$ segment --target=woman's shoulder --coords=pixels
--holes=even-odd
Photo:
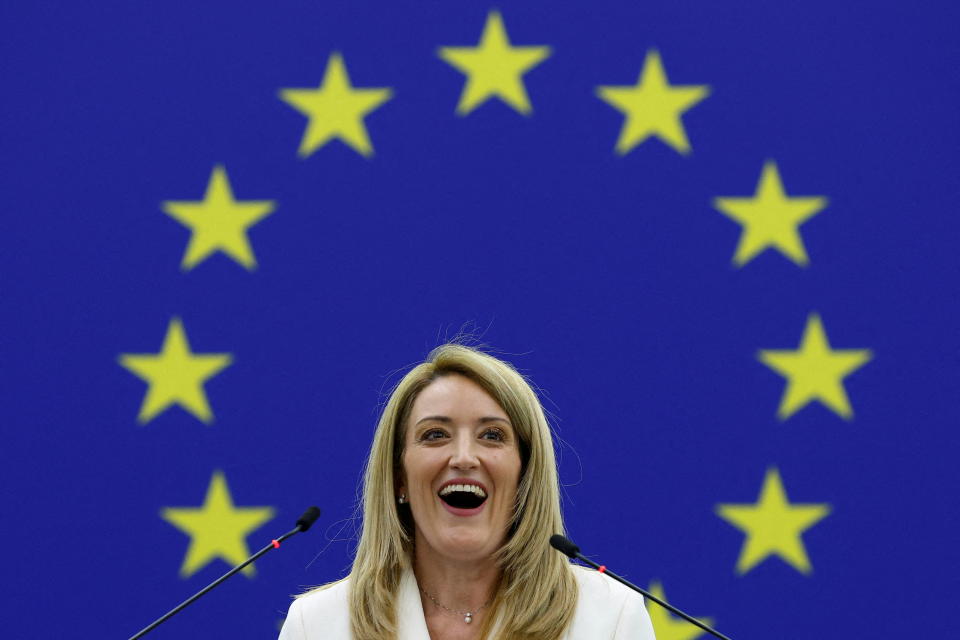
[[[651,624],[645,608],[643,596],[614,580],[592,569],[574,565],[572,569],[578,585],[578,600],[568,640],[604,638],[639,640],[653,640],[654,636]]]
[[[608,601],[612,599],[619,602],[629,599],[638,599],[641,603],[643,599],[642,595],[611,578],[602,574],[596,570],[578,565],[571,565],[578,584],[581,598],[585,596],[589,599],[599,598]]]
[[[350,577],[348,576],[335,582],[331,582],[301,594],[293,602],[308,603],[312,606],[318,606],[319,604],[330,603],[340,598],[345,601],[349,597],[350,589]]]
[[[297,597],[292,603],[280,635],[280,640],[310,640],[322,638],[350,638],[349,595],[349,577],[312,590]]]

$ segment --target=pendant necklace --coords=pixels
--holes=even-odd
[[[474,614],[478,613],[490,605],[492,598],[485,603],[473,612],[453,610],[445,606],[441,603],[430,593],[422,589],[419,590],[426,596],[436,605],[440,608],[450,613],[456,614],[464,617],[464,623],[468,624],[472,623]]]

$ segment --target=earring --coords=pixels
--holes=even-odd
[[[402,505],[406,503],[407,501],[405,494],[401,494],[398,498],[398,503]]]

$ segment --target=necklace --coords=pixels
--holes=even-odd
[[[478,613],[491,604],[492,598],[475,610],[475,612],[453,610],[445,606],[441,603],[431,594],[421,588],[421,592],[425,595],[436,605],[447,612],[459,615],[464,616],[464,623],[468,624],[472,623],[474,614]]]

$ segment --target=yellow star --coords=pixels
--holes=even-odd
[[[275,510],[270,507],[235,507],[223,473],[219,470],[214,472],[202,507],[169,507],[161,511],[162,518],[188,535],[192,538],[179,573],[182,578],[188,578],[210,562],[219,558],[231,565],[239,564],[249,557],[250,552],[246,543],[246,536],[274,517]],[[250,578],[255,574],[254,564],[249,564],[241,571]]]
[[[247,229],[274,211],[275,205],[273,201],[235,201],[225,169],[219,164],[213,169],[203,201],[165,201],[162,205],[163,211],[193,231],[181,263],[182,270],[189,270],[218,250],[222,251],[249,270],[256,268],[256,260],[246,235]]]
[[[808,574],[813,571],[801,538],[802,533],[828,515],[832,509],[826,504],[791,504],[788,500],[778,470],[770,467],[767,471],[757,504],[719,504],[715,512],[747,535],[736,566],[737,573],[743,575],[771,555],[778,556],[801,573]]]
[[[468,76],[456,110],[457,114],[464,116],[492,97],[498,97],[519,112],[528,116],[532,110],[521,76],[552,54],[549,46],[527,46],[511,47],[500,13],[492,9],[489,13],[478,47],[440,47],[438,56]]]
[[[170,321],[160,354],[121,354],[119,364],[147,382],[149,386],[138,416],[138,422],[144,424],[174,404],[178,404],[200,420],[209,424],[214,420],[203,389],[204,382],[232,363],[231,354],[195,354],[191,352],[186,334],[179,318],[175,318]]]
[[[648,607],[648,613],[652,623],[657,640],[693,640],[706,632],[685,620],[672,616],[667,609],[659,606]],[[648,590],[651,594],[660,599],[667,602],[662,585],[658,582],[653,582]],[[704,618],[700,617],[699,621],[708,626],[713,626],[712,618]]]
[[[373,148],[364,124],[363,118],[392,97],[392,90],[388,88],[354,88],[351,84],[342,56],[338,51],[330,55],[320,88],[315,89],[297,88],[281,89],[280,98],[308,117],[309,121],[297,153],[302,157],[308,156],[334,138],[338,138],[359,153],[367,157],[373,156]]]
[[[787,197],[775,162],[771,160],[765,163],[753,198],[719,197],[714,199],[714,208],[744,226],[733,260],[737,266],[742,266],[771,246],[801,266],[807,266],[808,258],[797,227],[827,206],[828,199],[820,196],[800,197]]]
[[[622,156],[651,136],[656,136],[682,154],[689,154],[690,146],[680,118],[682,114],[709,95],[710,87],[705,85],[670,85],[657,50],[651,49],[647,54],[637,85],[633,86],[601,86],[596,89],[599,97],[625,114],[625,120],[614,150]]]
[[[758,357],[764,364],[789,379],[778,410],[778,419],[785,420],[815,399],[819,401],[845,419],[851,419],[853,414],[842,382],[844,378],[869,361],[872,357],[871,350],[865,349],[831,350],[824,328],[818,314],[810,313],[799,347],[796,351],[780,350],[761,350]]]

